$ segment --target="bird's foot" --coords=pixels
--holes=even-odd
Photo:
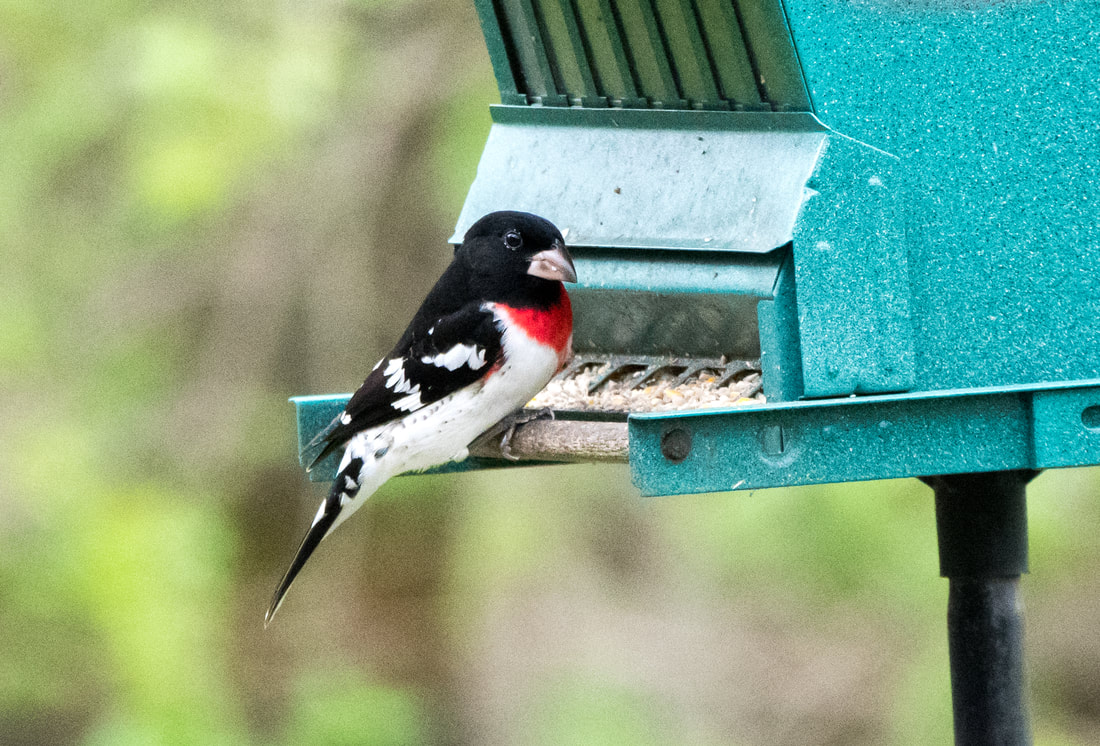
[[[541,419],[554,420],[554,411],[548,407],[534,410],[522,409],[506,418],[506,427],[501,438],[500,445],[501,455],[507,460],[515,462],[521,460],[511,453],[511,442],[518,425]]]
[[[521,409],[505,417],[484,434],[481,438],[488,439],[500,438],[499,445],[500,454],[504,459],[515,462],[521,459],[511,453],[511,443],[517,427],[523,424],[540,419],[554,419],[554,412],[550,407],[538,409]]]

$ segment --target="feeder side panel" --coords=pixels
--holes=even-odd
[[[810,196],[804,204],[793,237],[805,397],[821,397],[908,391],[914,386],[914,356],[910,312],[910,282],[904,231],[904,203],[895,187],[895,160],[864,146],[830,134],[816,172],[807,185]]]
[[[1092,0],[993,3],[945,0],[918,3],[817,0],[785,0],[790,26],[817,114],[830,128],[896,156],[894,189],[905,199],[916,388],[926,390],[1088,379],[1100,376],[1100,180],[1096,173],[1100,141],[1100,4]]]

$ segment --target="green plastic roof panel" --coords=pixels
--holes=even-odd
[[[815,169],[825,135],[810,116],[794,115],[616,110],[557,110],[494,106],[494,123],[475,179],[456,225],[455,243],[478,217],[503,205],[541,214],[559,226],[571,246],[653,249],[699,249],[766,253],[790,241],[805,194],[804,187]]]

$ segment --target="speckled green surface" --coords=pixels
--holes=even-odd
[[[1100,401],[1100,379],[1059,385],[1043,384],[790,402],[709,412],[656,413],[633,415],[629,421],[631,470],[634,484],[648,496],[946,474],[1047,468],[1100,462],[1100,422],[1092,422],[1085,410]],[[684,460],[673,462],[661,453],[664,435],[679,428],[691,435],[691,451]]]
[[[922,2],[785,0],[788,18],[817,115],[829,127],[897,156],[884,187],[896,192],[904,206],[901,234],[908,260],[915,389],[927,390],[1079,379],[1100,376],[1100,37],[1100,2],[1083,1]],[[858,225],[870,218],[855,205],[830,217],[836,225]],[[811,325],[821,306],[803,311]],[[861,289],[868,281],[858,276],[852,280]]]
[[[909,261],[904,232],[906,209],[904,196],[897,189],[895,160],[867,147],[836,136],[829,136],[815,172],[807,184],[808,194],[793,234],[794,260],[805,397],[824,397],[912,390],[915,382]]]

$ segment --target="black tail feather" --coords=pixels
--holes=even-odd
[[[363,463],[362,459],[354,458],[340,471],[319,511],[296,553],[290,566],[277,587],[270,606],[265,616],[265,629],[279,608],[287,592],[297,576],[314,551],[331,529],[344,508],[343,499],[353,499],[359,490],[358,482]]]
[[[331,497],[326,501],[324,512],[310,528],[306,534],[289,567],[276,590],[269,608],[265,615],[264,623],[266,628],[279,608],[286,594],[296,577],[316,548],[332,526],[340,512],[339,499],[338,493],[333,507]]]

